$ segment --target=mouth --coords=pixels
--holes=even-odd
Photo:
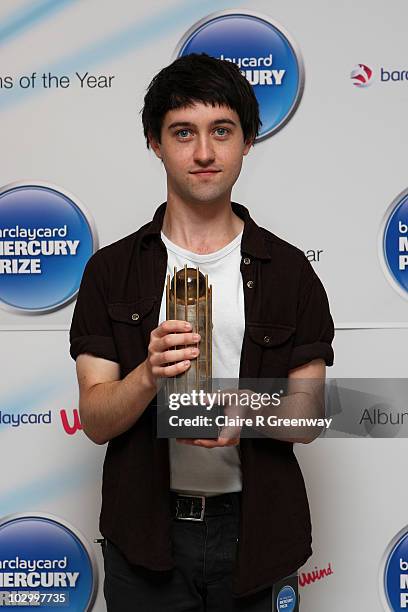
[[[198,170],[200,171],[195,171],[191,172],[191,174],[196,175],[203,177],[213,176],[214,175],[220,172],[220,170]]]

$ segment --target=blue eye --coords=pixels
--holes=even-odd
[[[215,129],[218,136],[224,136],[228,134],[229,130],[227,128],[223,127],[219,127]]]
[[[181,129],[175,134],[183,139],[189,136],[190,132],[190,130],[186,129]]]

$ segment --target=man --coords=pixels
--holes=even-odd
[[[213,440],[169,440],[156,437],[156,391],[159,382],[187,371],[200,352],[200,339],[185,321],[165,320],[164,284],[166,273],[187,264],[208,273],[214,288],[213,321],[214,376],[227,378],[288,377],[292,383],[305,379],[325,379],[325,364],[332,365],[333,325],[323,287],[302,252],[255,224],[245,207],[231,202],[231,191],[260,126],[258,104],[250,86],[234,64],[195,54],[177,60],[154,77],[144,100],[143,123],[147,143],[163,163],[167,178],[167,201],[156,210],[153,220],[131,235],[95,253],[85,269],[71,328],[71,356],[77,360],[81,420],[85,433],[97,444],[109,442],[104,467],[100,528],[105,540],[105,595],[109,611],[145,610],[150,611],[240,610],[255,611],[271,610],[272,584],[299,568],[311,554],[310,517],[303,479],[293,451],[292,438],[282,431],[281,438],[243,439],[228,436]],[[310,405],[322,409],[315,397]]]

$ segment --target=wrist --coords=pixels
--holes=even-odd
[[[146,360],[140,365],[141,371],[141,382],[146,391],[155,392],[157,391],[157,381],[151,372],[151,371],[147,364]]]

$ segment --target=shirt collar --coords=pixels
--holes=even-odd
[[[241,252],[251,255],[260,259],[272,259],[269,253],[265,243],[265,236],[263,230],[255,222],[251,217],[247,208],[240,204],[231,201],[232,211],[244,221],[244,227],[241,245]],[[156,210],[151,222],[145,226],[143,236],[143,241],[147,244],[149,238],[155,237],[161,241],[160,234],[162,227],[167,202],[163,202]]]

